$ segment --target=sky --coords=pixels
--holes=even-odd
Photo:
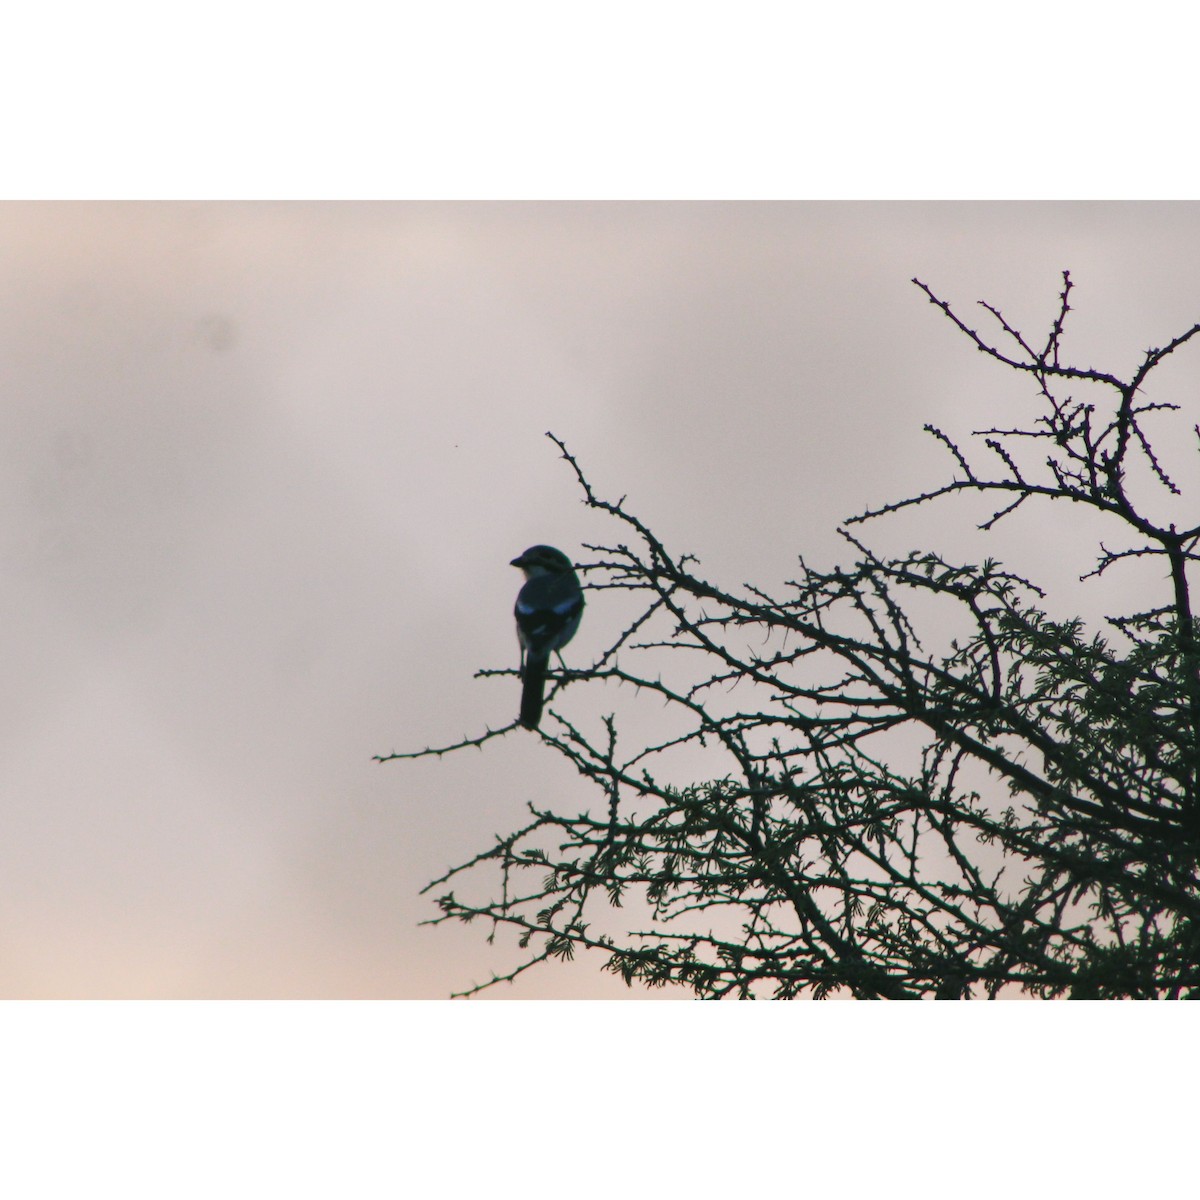
[[[1031,409],[1031,390],[978,356],[910,282],[916,275],[965,312],[985,298],[1030,334],[1045,334],[1067,268],[1076,284],[1066,346],[1078,362],[1121,373],[1200,317],[1200,206],[1191,203],[985,202],[176,202],[10,202],[0,205],[0,635],[6,667],[0,687],[0,995],[9,998],[441,998],[516,964],[515,946],[474,927],[421,927],[436,910],[422,886],[514,826],[529,801],[577,807],[591,798],[568,766],[521,729],[479,754],[379,765],[372,756],[450,742],[515,716],[517,681],[472,678],[479,668],[516,665],[511,607],[521,577],[507,563],[529,544],[549,542],[573,554],[615,532],[583,507],[571,473],[544,432],[563,438],[599,492],[626,501],[673,548],[698,553],[710,578],[771,586],[791,576],[796,559],[844,559],[836,528],[849,514],[946,479],[951,464],[921,428],[928,421],[960,433]],[[1131,572],[1087,592],[1089,530],[1054,512],[1024,516],[981,542],[970,511],[949,506],[869,531],[879,547],[933,546],[967,558],[997,555],[1056,585],[1055,600],[1092,617],[1157,585]],[[586,955],[487,994],[503,998],[608,998],[630,994]],[[585,660],[617,629],[597,596],[569,655]],[[1161,368],[1162,397],[1194,396],[1195,358]],[[614,691],[603,704],[636,724],[642,709]],[[1194,483],[1195,465],[1179,445],[1178,470]]]

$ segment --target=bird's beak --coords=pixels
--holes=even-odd
[[[523,557],[518,557],[510,561],[510,565],[521,569],[524,565]]]

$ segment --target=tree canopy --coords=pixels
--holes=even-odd
[[[996,307],[982,303],[992,333],[981,333],[920,280],[913,281],[971,345],[1038,395],[1038,414],[1021,427],[979,429],[968,442],[926,425],[947,453],[950,477],[919,493],[851,517],[842,528],[850,565],[817,566],[800,556],[794,578],[779,586],[731,585],[706,578],[694,556],[664,544],[626,501],[604,499],[566,445],[554,437],[588,505],[613,523],[609,544],[589,545],[579,568],[589,591],[627,593],[637,604],[627,627],[590,665],[557,672],[539,736],[586,780],[591,806],[565,813],[560,803],[531,803],[527,822],[431,883],[442,921],[478,921],[515,934],[519,962],[472,992],[584,949],[628,983],[683,985],[698,997],[966,998],[1011,995],[1088,998],[1200,997],[1200,669],[1188,573],[1200,531],[1159,449],[1180,407],[1147,396],[1150,373],[1200,331],[1197,323],[1120,373],[1071,365],[1063,343],[1073,285],[1065,271],[1057,310],[1045,339],[1026,338]],[[932,549],[887,556],[871,550],[866,527],[902,510],[952,502],[969,494],[991,499],[984,532],[1027,504],[1043,504],[1063,523],[1084,505],[1113,531],[1096,548],[1088,586],[1130,559],[1161,561],[1161,592],[1095,626],[1058,613],[1038,584],[993,560],[959,563]],[[641,723],[620,709],[593,722],[572,718],[572,695],[600,683],[656,700],[655,719]],[[381,761],[457,752],[518,731],[516,721],[453,745],[382,756]],[[486,881],[484,900],[462,898],[465,882]]]

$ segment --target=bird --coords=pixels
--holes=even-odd
[[[524,572],[525,581],[518,594],[514,611],[518,637],[522,652],[521,678],[523,682],[519,722],[530,730],[538,728],[542,712],[546,674],[551,653],[559,652],[574,636],[579,626],[584,606],[583,591],[570,559],[556,548],[546,545],[534,545],[510,562]]]

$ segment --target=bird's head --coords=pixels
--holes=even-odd
[[[546,574],[558,574],[573,570],[572,562],[565,554],[553,547],[546,545],[536,545],[527,549],[518,557],[511,561],[511,565],[522,570],[528,580]]]

